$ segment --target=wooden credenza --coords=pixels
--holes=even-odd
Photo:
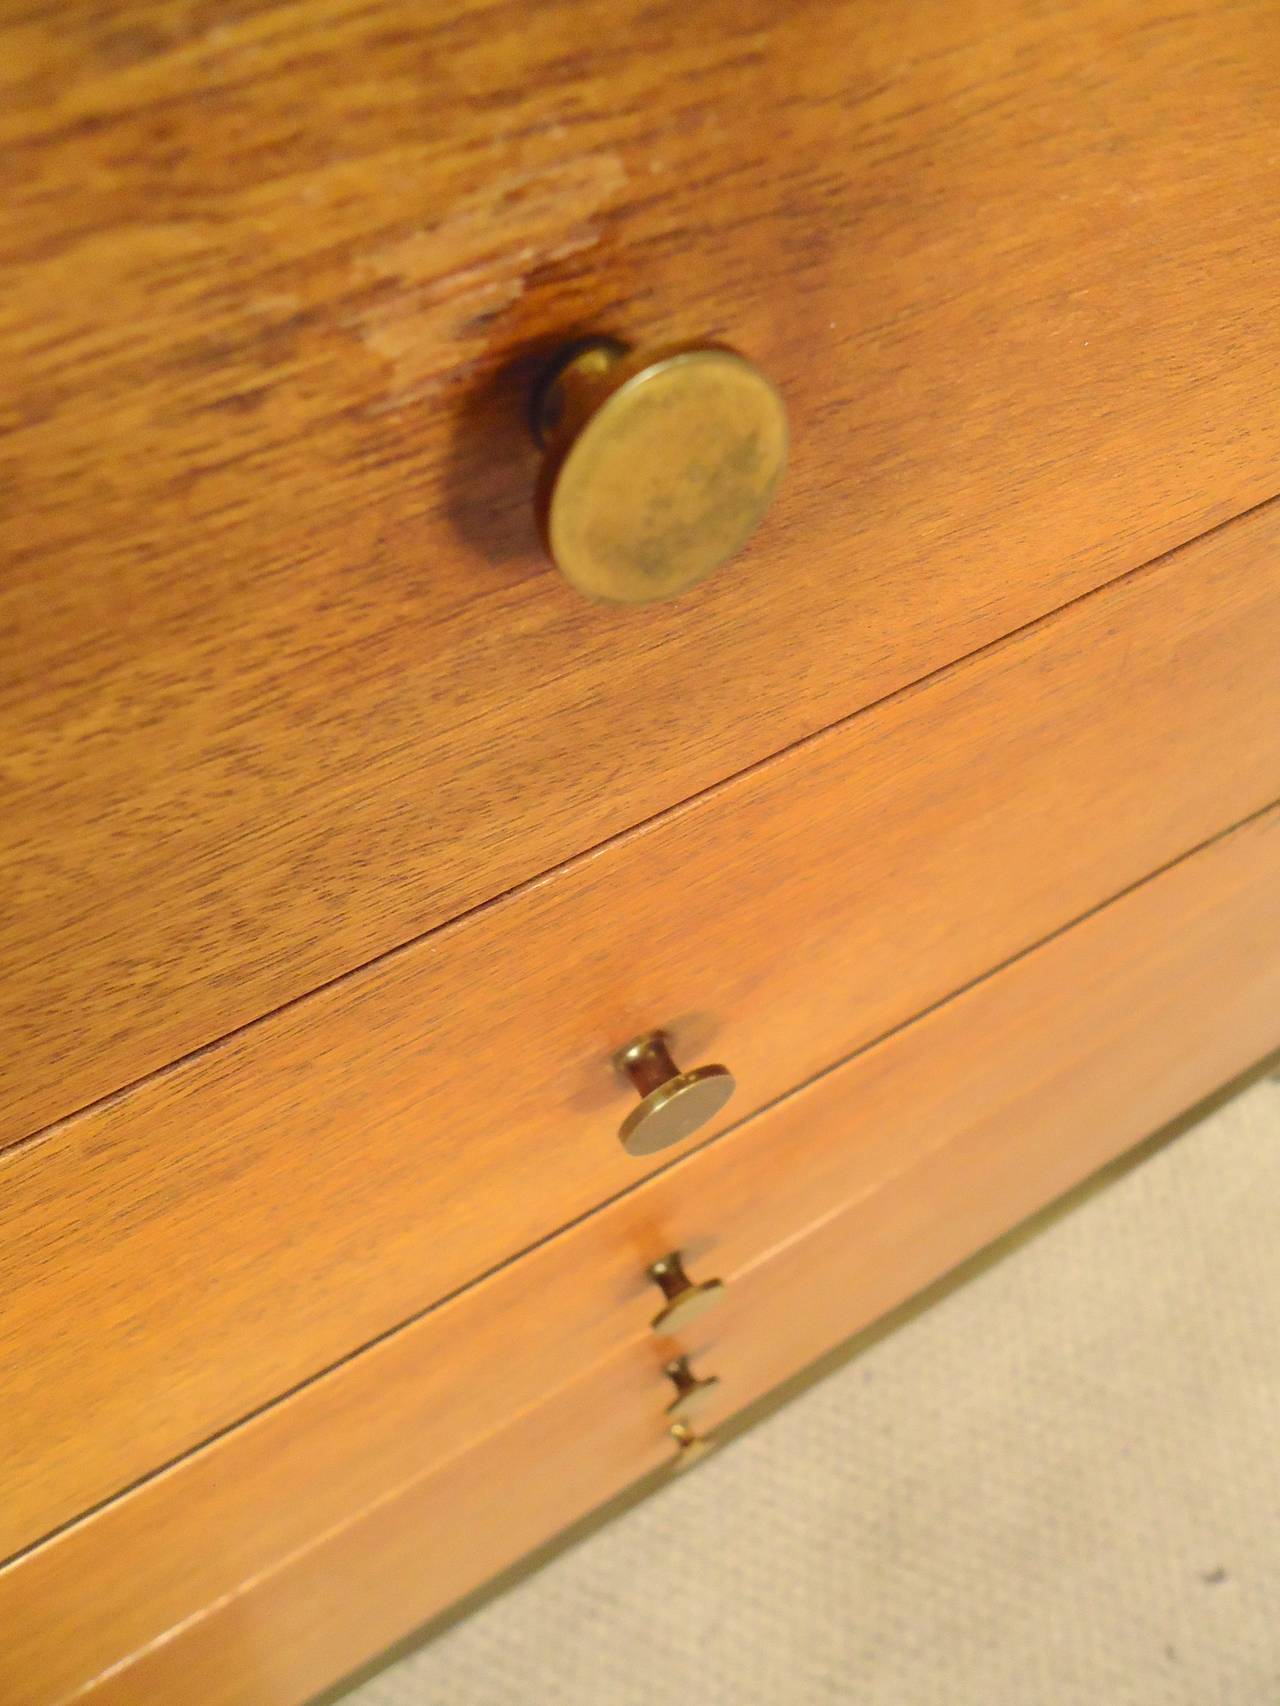
[[[1274,141],[1280,122],[1280,18],[1272,4],[856,7],[553,1],[537,17],[475,4],[61,4],[0,12],[4,70],[0,662],[3,1091],[0,1123],[0,1702],[295,1706],[641,1475],[690,1460],[724,1420],[1280,1044],[1280,536]],[[529,401],[560,351],[593,336],[652,351],[734,348],[777,390],[790,422],[789,466],[745,549],[679,597],[625,605],[589,600],[548,559],[548,494],[582,436],[540,450]],[[664,478],[723,494],[720,430],[674,432],[617,490]],[[657,1031],[682,1078],[626,1077],[618,1051]]]

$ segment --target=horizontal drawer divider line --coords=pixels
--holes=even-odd
[[[129,1482],[0,1560],[2,1571],[143,1486],[168,1473],[222,1439],[293,1398],[511,1265],[567,1234],[628,1195],[729,1138],[742,1127],[903,1032],[936,1011],[972,991],[1090,919],[1228,837],[1280,811],[1280,797],[1227,826],[1068,921],[833,1062],[765,1102],[738,1121],[577,1216],[407,1316],[170,1459]]]
[[[995,654],[1080,606],[1155,570],[1188,549],[1280,503],[1277,493],[1129,570],[977,648],[724,777],[704,789],[439,923],[271,1008],[177,1058],[60,1116],[55,1120],[0,1147],[0,1163],[14,1153],[45,1140],[86,1115],[109,1107],[144,1087],[203,1058],[318,995],[337,988],[375,966],[386,965],[426,943],[581,866],[610,847],[619,846],[718,797],[721,793],[771,766],[839,734],[871,712],[924,691],[981,658]]]

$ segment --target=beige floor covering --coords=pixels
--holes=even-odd
[[[1262,1081],[699,1465],[346,1697],[345,1706],[819,1706],[1280,1706],[1280,1082]]]

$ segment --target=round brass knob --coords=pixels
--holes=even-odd
[[[668,1430],[670,1436],[676,1444],[677,1450],[670,1467],[678,1471],[690,1467],[714,1449],[715,1441],[696,1435],[686,1422],[676,1422]]]
[[[739,552],[766,512],[786,462],[788,435],[785,405],[772,383],[742,356],[721,347],[678,348],[642,356],[613,340],[594,338],[563,351],[534,394],[533,419],[536,436],[548,451],[540,502],[544,538],[557,565],[571,585],[593,599],[629,604],[676,597]]]
[[[735,1079],[723,1065],[706,1065],[683,1073],[674,1065],[663,1033],[655,1030],[636,1039],[614,1057],[619,1070],[643,1097],[620,1124],[619,1137],[628,1154],[642,1157],[682,1141],[717,1114],[735,1090]]]
[[[676,1387],[676,1397],[666,1406],[665,1413],[673,1422],[686,1422],[706,1409],[718,1396],[719,1378],[715,1376],[700,1378],[693,1373],[687,1357],[682,1356],[667,1364],[664,1371]]]
[[[724,1296],[724,1283],[717,1277],[698,1283],[692,1282],[686,1272],[679,1252],[672,1252],[652,1264],[648,1270],[649,1275],[660,1288],[667,1302],[651,1322],[653,1330],[666,1336],[681,1331],[701,1316]]]

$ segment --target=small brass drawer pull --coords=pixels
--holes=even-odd
[[[624,1148],[633,1156],[645,1156],[680,1142],[715,1116],[725,1104],[736,1087],[732,1074],[723,1065],[707,1065],[683,1072],[674,1064],[663,1032],[654,1030],[634,1040],[614,1056],[618,1069],[643,1098],[622,1122],[618,1133]]]
[[[654,1331],[666,1335],[679,1332],[700,1317],[723,1297],[725,1286],[718,1277],[695,1283],[687,1275],[679,1252],[673,1252],[651,1264],[648,1274],[660,1288],[666,1301],[663,1307],[653,1319],[651,1325]]]
[[[564,350],[536,388],[532,408],[533,431],[548,454],[538,501],[548,551],[567,580],[591,599],[634,605],[678,596],[739,552],[764,516],[785,466],[789,436],[785,407],[774,385],[742,356],[722,347],[683,347],[641,355],[614,340],[594,337]]]
[[[671,1461],[671,1468],[677,1471],[690,1467],[714,1449],[715,1441],[696,1435],[686,1422],[676,1422],[668,1430],[670,1436],[676,1444],[677,1450]]]
[[[687,1357],[681,1356],[667,1364],[664,1371],[674,1384],[677,1396],[666,1406],[665,1412],[672,1423],[687,1422],[701,1412],[718,1397],[719,1380],[718,1376],[698,1377],[693,1373]]]

